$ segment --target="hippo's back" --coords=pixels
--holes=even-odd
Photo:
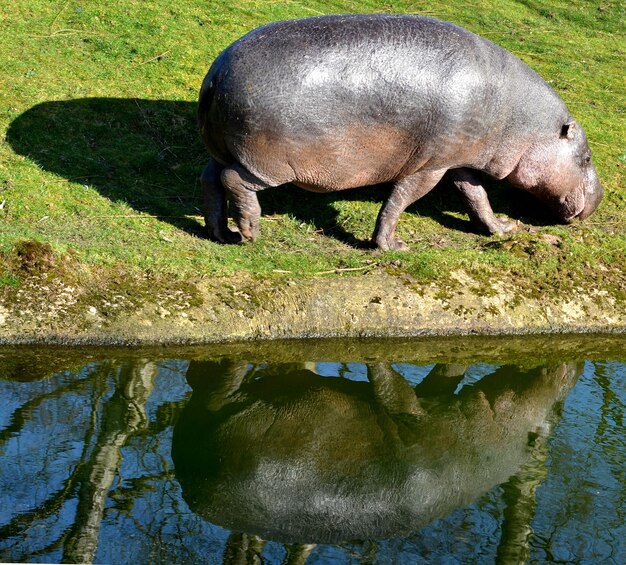
[[[373,180],[389,180],[440,155],[443,144],[453,156],[457,148],[485,142],[486,137],[497,137],[498,127],[510,119],[510,107],[505,102],[511,91],[511,76],[528,72],[530,82],[543,81],[507,51],[453,24],[426,17],[378,14],[326,16],[272,23],[252,31],[226,49],[216,60],[203,83],[199,113],[203,137],[213,155],[221,161],[239,160],[264,179],[262,157],[257,157],[267,146],[272,148],[271,160],[299,164],[304,171],[309,154],[327,160],[323,167],[330,168],[347,155],[361,154],[363,162],[371,162],[375,152],[368,144],[384,148],[379,163],[371,164],[382,176]],[[354,168],[367,176],[351,180],[355,187],[370,180],[362,164],[356,162]],[[389,163],[389,170],[380,172],[385,163]],[[342,166],[351,170],[350,162]]]

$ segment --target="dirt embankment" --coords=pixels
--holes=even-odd
[[[129,280],[123,273],[105,278],[90,276],[70,277],[61,269],[47,268],[29,271],[18,287],[5,286],[0,297],[0,344],[34,343],[153,344],[183,344],[278,338],[444,335],[603,332],[626,332],[626,307],[619,295],[597,288],[573,288],[564,295],[533,290],[511,280],[478,281],[462,271],[452,273],[445,283],[420,282],[404,274],[375,273],[302,279],[283,277],[262,278],[249,275],[216,279],[200,279],[190,282],[171,282],[144,277],[139,280]]]

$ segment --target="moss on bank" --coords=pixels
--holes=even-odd
[[[618,332],[626,330],[626,311],[622,292],[607,292],[611,285],[600,287],[577,286],[576,279],[569,280],[568,286],[533,288],[511,276],[488,277],[483,270],[478,278],[463,270],[452,271],[445,279],[422,280],[399,270],[389,273],[386,269],[370,266],[367,271],[337,271],[314,277],[296,277],[283,273],[268,277],[243,273],[224,278],[206,277],[183,280],[152,273],[130,278],[118,269],[87,270],[70,255],[57,257],[46,244],[21,244],[9,275],[19,277],[17,286],[6,285],[0,295],[0,343],[179,344],[278,338],[364,337],[467,334],[512,334],[558,332]]]

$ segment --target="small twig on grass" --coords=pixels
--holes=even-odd
[[[49,26],[49,33],[52,34],[52,29],[53,31],[54,26],[61,15],[65,10],[70,0],[66,0],[66,1],[62,6],[60,10],[59,10]]]
[[[441,17],[440,13],[436,11],[430,10],[421,10],[413,11],[415,10],[410,10],[405,12],[406,14],[422,16]]]
[[[104,215],[94,215],[84,216],[85,219],[117,218],[152,218],[156,219],[163,218],[190,219],[202,219],[202,216],[196,215],[164,215],[142,214],[108,214]]]
[[[614,146],[595,140],[589,140],[589,144],[592,145],[597,145],[605,147],[610,148],[612,149]]]
[[[171,50],[168,50],[164,52],[149,59],[139,63],[136,63],[137,66],[143,65],[156,60],[159,61],[164,58],[167,54],[169,54]]]
[[[48,37],[54,37],[58,35],[62,35],[85,34],[91,34],[96,35],[100,33],[87,30],[76,29],[70,28],[63,28],[50,33]]]
[[[323,12],[314,9],[307,6],[303,3],[295,1],[289,2],[297,5],[300,8],[308,11],[315,14],[319,15],[323,15]]]
[[[61,36],[67,36],[79,34],[96,35],[107,35],[101,32],[96,32],[85,30],[72,29],[66,28],[68,29],[60,29],[56,31],[46,35],[28,34],[27,37],[38,39],[48,39]]]
[[[546,60],[546,57],[540,54],[526,51],[517,51],[513,54],[518,55],[524,55],[540,60]]]
[[[338,268],[331,270],[318,272],[314,273],[314,277],[315,276],[330,274],[334,274],[344,272],[360,271],[362,270],[371,269],[373,265],[367,265],[369,266],[350,268]]]

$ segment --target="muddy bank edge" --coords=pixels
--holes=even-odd
[[[573,289],[558,298],[504,281],[478,282],[463,272],[456,272],[446,284],[421,284],[407,277],[380,273],[357,276],[299,279],[276,277],[264,279],[247,275],[228,279],[209,279],[182,286],[153,286],[146,282],[141,292],[122,290],[114,285],[97,289],[71,286],[59,279],[31,281],[30,285],[4,294],[0,302],[0,344],[27,344],[31,343],[119,345],[150,344],[194,344],[263,339],[346,337],[402,337],[432,335],[504,335],[549,333],[626,332],[626,310],[623,300],[602,289]]]

